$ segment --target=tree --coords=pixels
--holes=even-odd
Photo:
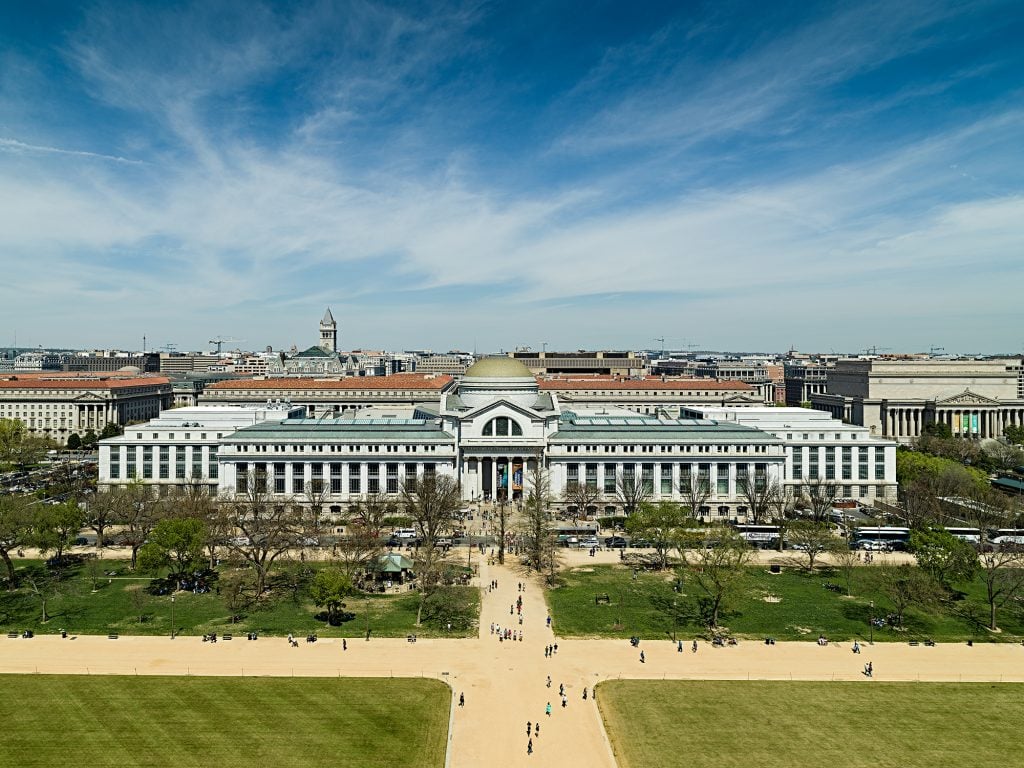
[[[82,447],[82,443],[81,439],[77,433],[71,433],[68,438],[66,445],[67,449],[72,450],[78,450]]]
[[[210,495],[209,486],[201,478],[194,478],[184,485],[174,487],[162,502],[163,516],[191,518],[204,522],[204,544],[209,568],[215,568],[219,552],[233,532],[233,526],[222,504]]]
[[[770,480],[765,477],[752,476],[748,474],[738,482],[738,493],[745,500],[747,508],[747,521],[753,524],[760,524],[770,516],[772,500],[779,487],[778,483],[774,478]]]
[[[75,501],[68,501],[60,504],[40,507],[35,516],[35,527],[34,542],[42,553],[53,551],[55,562],[60,563],[63,559],[64,551],[73,544],[84,524],[85,514]]]
[[[99,436],[101,440],[123,435],[124,431],[122,427],[112,422],[108,422],[103,428]]]
[[[953,439],[952,431],[950,425],[940,422],[932,422],[924,425],[922,429],[922,435],[944,439]]]
[[[590,508],[596,506],[603,496],[596,486],[585,482],[581,483],[577,481],[568,484],[563,494],[563,499],[569,511],[574,524],[580,517],[588,516]]]
[[[7,463],[15,463],[19,449],[27,434],[24,422],[18,419],[0,419],[0,462]]]
[[[1019,547],[1011,545],[1000,546],[999,551],[983,552],[978,555],[980,572],[986,591],[986,599],[989,609],[989,630],[997,631],[997,611],[1011,601],[1015,601],[1024,590],[1024,552]]]
[[[540,458],[535,458],[529,471],[527,483],[527,495],[523,509],[522,534],[527,566],[540,573],[548,572],[549,583],[553,583],[553,578],[557,559],[556,552],[557,540],[549,509],[550,499],[550,480]]]
[[[115,489],[99,490],[89,498],[85,505],[84,525],[94,531],[97,536],[96,545],[97,549],[102,549],[106,543],[106,532],[117,520],[121,512],[121,505],[124,501],[124,494],[119,490]]]
[[[148,541],[139,551],[139,563],[143,569],[152,571],[164,567],[169,568],[171,577],[184,575],[193,569],[201,559],[206,538],[205,522],[197,518],[166,518],[159,521],[152,530]]]
[[[663,570],[668,567],[668,557],[671,550],[677,548],[683,531],[691,521],[686,509],[679,504],[669,501],[660,501],[656,503],[643,503],[626,521],[626,531],[632,536],[650,541],[657,554],[659,568]]]
[[[772,519],[779,530],[779,534],[776,547],[779,552],[783,551],[788,528],[788,519],[792,509],[792,500],[786,488],[779,484],[773,484],[768,501]]]
[[[705,596],[700,600],[702,617],[711,630],[717,628],[721,612],[741,590],[746,578],[746,566],[750,557],[750,547],[733,529],[723,526],[713,526],[700,531],[690,531],[684,538],[685,548],[681,549],[687,578],[698,587]]]
[[[29,594],[39,600],[41,611],[41,623],[46,624],[49,620],[47,608],[50,601],[60,595],[62,584],[59,570],[50,570],[44,567],[36,566],[25,569],[23,583]]]
[[[811,514],[811,519],[817,523],[826,521],[833,508],[833,504],[838,494],[838,486],[834,480],[819,479],[804,480],[801,486],[801,501]]]
[[[312,580],[310,591],[315,604],[320,607],[326,607],[328,623],[334,625],[340,623],[339,618],[340,609],[345,607],[345,599],[353,594],[353,586],[351,578],[339,568],[330,567],[318,570]]]
[[[220,593],[225,605],[230,611],[229,621],[233,624],[238,620],[242,611],[252,602],[253,582],[247,573],[234,570],[221,576],[219,580]]]
[[[616,480],[616,497],[622,505],[624,513],[627,517],[633,514],[651,495],[651,491],[645,483],[634,476],[627,476],[621,473]]]
[[[787,541],[792,548],[799,551],[807,560],[806,568],[808,572],[813,571],[816,559],[822,554],[835,551],[843,544],[837,539],[830,524],[804,520],[791,523],[787,533]]]
[[[461,505],[461,492],[457,481],[448,475],[426,474],[406,480],[401,489],[400,497],[406,513],[411,517],[420,539],[414,560],[419,587],[420,599],[417,612],[417,626],[421,623],[424,601],[441,585],[445,563],[445,550],[439,546],[438,540],[441,536],[449,534],[453,528],[455,516]]]
[[[854,577],[860,565],[859,553],[846,547],[838,548],[833,555],[834,561],[837,568],[842,575],[843,580],[845,584],[846,594],[850,596],[854,594],[853,589]]]
[[[927,573],[946,590],[951,591],[955,584],[968,583],[974,579],[979,567],[977,552],[971,544],[951,534],[943,528],[928,528],[911,531],[908,550],[915,556],[919,567]]]
[[[1024,426],[1016,425],[1007,425],[1003,431],[1004,437],[1011,443],[1019,445],[1024,445]]]
[[[932,577],[921,569],[905,564],[899,565],[885,565],[880,567],[880,588],[884,595],[892,602],[897,620],[897,626],[902,629],[905,611],[912,605],[928,606],[936,603],[941,598],[941,589]]]
[[[395,503],[379,494],[370,494],[349,508],[346,526],[346,535],[338,541],[335,550],[341,558],[345,572],[352,578],[359,570],[373,567],[382,549],[382,539],[385,534],[386,520],[395,513]]]
[[[503,502],[497,505],[495,512],[495,521],[497,525],[498,551],[498,563],[503,565],[505,561],[505,555],[506,541],[510,512],[508,505]]]
[[[250,472],[245,485],[246,490],[225,506],[229,524],[239,533],[226,541],[227,548],[247,563],[253,570],[257,596],[262,596],[266,589],[268,578],[277,560],[298,544],[303,535],[303,517],[301,509],[296,505],[274,502],[269,499],[266,490],[266,477],[258,472]]]
[[[151,603],[150,596],[142,585],[134,585],[128,587],[127,591],[129,600],[135,614],[138,618],[139,624],[144,623],[146,611]]]
[[[91,429],[87,429],[81,440],[81,445],[86,448],[91,447],[98,441],[98,437],[94,430],[90,428]]]
[[[16,581],[16,572],[10,556],[11,552],[31,543],[35,528],[33,510],[34,500],[24,496],[12,495],[0,495],[0,556],[6,568],[9,587],[14,588]]]
[[[153,496],[150,487],[145,485],[141,480],[135,479],[118,492],[124,495],[117,507],[118,514],[116,522],[122,526],[121,539],[130,547],[131,553],[130,566],[133,571],[136,567],[139,549],[143,546],[153,528],[166,510]]]
[[[701,518],[702,510],[710,496],[710,479],[702,477],[691,476],[683,476],[680,481],[678,489],[683,503],[693,518]]]
[[[1019,466],[1024,465],[1024,449],[1017,445],[994,440],[986,443],[983,449],[998,470],[1005,471],[1010,471]]]

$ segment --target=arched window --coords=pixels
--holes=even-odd
[[[499,436],[503,437],[512,436],[523,436],[522,427],[515,421],[507,417],[496,417],[485,424],[482,432],[483,436]]]

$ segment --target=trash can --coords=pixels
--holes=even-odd
[[[770,573],[775,574],[781,574],[781,566],[778,564],[770,564]]]

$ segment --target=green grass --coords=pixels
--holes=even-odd
[[[3,676],[4,696],[0,697],[0,763],[24,768],[80,765],[95,768],[141,766],[151,768],[204,765],[218,768],[263,766],[307,768],[313,765],[350,766],[354,768],[443,766],[450,706],[450,690],[439,681],[411,679],[327,679],[118,677],[46,676]]]
[[[816,639],[820,633],[836,640],[867,639],[871,614],[883,616],[893,608],[878,586],[878,570],[870,567],[858,568],[852,586],[853,598],[824,589],[824,582],[841,583],[839,575],[825,570],[809,575],[799,569],[784,568],[782,574],[772,575],[763,566],[748,568],[748,579],[742,594],[722,616],[719,622],[737,636],[757,638],[771,636],[781,640]],[[634,580],[629,569],[619,566],[599,566],[562,572],[559,587],[547,593],[556,631],[560,636],[578,636],[666,638],[666,632],[690,636],[704,632],[696,616],[696,586],[684,583],[681,595],[672,591],[673,572],[642,573]],[[902,641],[931,638],[939,642],[974,640],[1018,641],[1024,634],[1024,613],[1019,605],[1003,609],[998,617],[1002,632],[997,636],[987,631],[977,618],[984,620],[986,608],[980,582],[971,585],[965,598],[937,608],[910,608],[905,615],[905,630],[875,629],[874,641]],[[657,607],[673,600],[690,610],[691,617],[675,626],[665,611]],[[595,604],[595,595],[609,595],[611,604]],[[766,602],[765,597],[781,598],[778,602]]]
[[[199,635],[212,632],[242,634],[253,631],[268,635],[306,634],[314,630],[322,637],[360,637],[365,635],[368,621],[374,637],[402,637],[413,632],[423,637],[476,636],[476,627],[448,632],[440,626],[415,626],[419,596],[413,592],[391,595],[358,596],[348,600],[346,610],[354,616],[339,626],[331,626],[315,617],[323,611],[314,605],[306,589],[294,591],[279,587],[256,606],[244,609],[240,620],[234,623],[229,621],[230,611],[216,592],[198,595],[187,592],[176,593],[174,607],[174,625],[178,634]],[[118,561],[104,561],[111,567],[119,567],[124,574],[110,579],[103,577],[96,592],[92,592],[92,583],[80,567],[71,568],[67,578],[47,604],[48,622],[42,624],[41,603],[23,587],[12,592],[0,590],[0,632],[31,629],[39,633],[55,632],[62,628],[77,634],[106,634],[169,635],[171,628],[171,604],[168,596],[147,596],[140,623],[138,609],[133,605],[130,593],[144,588],[150,581],[149,577],[128,575],[125,564]],[[479,615],[479,590],[468,587],[453,587],[472,605],[474,615]],[[38,564],[25,560],[18,565]]]
[[[932,768],[936,766],[1006,766],[1020,763],[1017,722],[1024,687],[1016,684],[734,682],[710,681],[616,681],[599,684],[596,697],[621,768],[686,766],[690,768],[896,768]]]

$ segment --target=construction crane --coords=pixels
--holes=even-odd
[[[660,359],[664,359],[665,355],[665,341],[666,341],[665,337],[654,337],[653,340],[661,342],[661,352]]]
[[[864,354],[869,354],[876,355],[880,352],[891,351],[891,348],[883,347],[876,346],[869,347],[862,350]]]
[[[944,351],[944,347],[932,345],[929,350],[929,355],[934,356],[936,352],[940,352]]]
[[[173,353],[177,350],[177,345],[169,342],[159,348],[169,353]]]
[[[216,353],[221,354],[223,344],[228,343],[240,343],[246,341],[232,338],[225,338],[218,336],[217,338],[208,340],[208,343],[216,345]]]

